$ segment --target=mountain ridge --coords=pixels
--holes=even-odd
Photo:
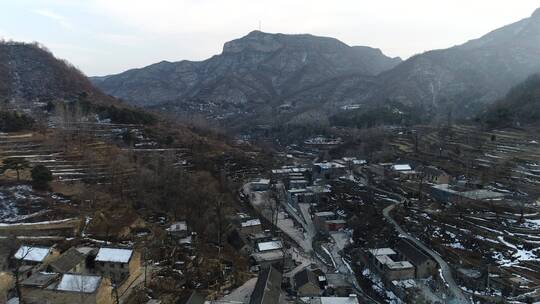
[[[213,56],[203,61],[196,61],[159,62],[140,69],[132,69],[120,74],[91,78],[93,83],[108,93],[138,104],[151,105],[183,99],[222,99],[233,104],[244,103],[253,100],[257,102],[268,102],[328,79],[348,73],[358,72],[369,75],[375,75],[396,65],[402,59],[386,57],[381,50],[367,47],[352,47],[334,38],[316,36],[308,34],[273,34],[257,31],[253,31],[245,36],[225,43],[221,54]],[[141,85],[145,86],[145,92],[138,90]]]
[[[183,61],[171,63],[161,63],[115,75],[106,79],[93,79],[94,83],[106,92],[140,105],[156,107],[168,112],[200,113],[212,119],[244,120],[248,117],[262,123],[269,123],[277,114],[281,123],[294,121],[306,111],[316,111],[318,115],[310,115],[314,121],[323,121],[343,107],[384,103],[389,101],[402,103],[406,107],[424,110],[417,115],[425,115],[436,120],[450,115],[460,118],[472,118],[487,106],[503,96],[514,85],[526,79],[529,75],[540,72],[540,9],[537,9],[531,16],[487,33],[479,38],[445,49],[433,50],[415,55],[406,60],[386,57],[379,49],[346,45],[337,39],[303,34],[291,35],[266,33],[254,31],[243,37],[225,43],[221,54],[200,62]]]

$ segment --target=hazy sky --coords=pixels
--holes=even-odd
[[[117,73],[130,68],[140,67],[163,60],[176,61],[184,59],[201,60],[220,53],[224,42],[243,36],[253,30],[258,29],[260,20],[264,32],[306,33],[337,38],[350,45],[365,45],[380,48],[387,54],[404,58],[428,50],[452,46],[480,36],[496,28],[530,16],[540,4],[538,0],[311,0],[57,0],[0,0],[0,37],[22,41],[37,41],[46,45],[57,57],[66,59],[90,76]]]

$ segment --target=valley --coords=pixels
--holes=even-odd
[[[200,61],[165,61],[113,75],[88,77],[39,43],[0,41],[0,303],[167,304],[265,304],[538,303],[540,297],[540,8],[533,15],[457,46],[424,52],[405,59],[387,56],[379,49],[366,46],[351,46],[333,38],[302,34],[271,34],[259,30],[225,43],[221,53]]]

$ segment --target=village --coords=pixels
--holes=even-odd
[[[515,159],[518,153],[523,159],[515,173],[493,182],[485,182],[459,174],[457,168],[440,165],[452,157],[439,155],[456,147],[441,149],[415,141],[416,136],[392,130],[387,145],[397,147],[394,161],[374,162],[378,156],[329,158],[328,153],[346,144],[339,138],[312,137],[276,156],[275,167],[260,171],[231,162],[227,174],[238,186],[235,206],[222,219],[218,212],[211,243],[200,241],[195,220],[142,209],[133,214],[131,224],[122,216],[117,227],[96,223],[96,214],[80,212],[92,210],[94,197],[82,202],[64,193],[45,193],[14,181],[1,188],[2,211],[0,265],[7,303],[41,303],[42,298],[52,303],[161,303],[170,297],[178,303],[376,303],[469,303],[473,301],[491,303],[510,298],[527,303],[539,299],[536,289],[540,265],[537,247],[540,218],[534,192],[516,190],[520,182],[526,191],[539,179],[533,160],[539,149],[531,138],[526,147],[514,148],[499,134],[499,144],[482,154]],[[134,170],[131,166],[115,167],[105,162],[92,167],[85,156],[70,156],[40,148],[41,135],[2,134],[5,141],[2,153],[5,158],[22,157],[36,163],[49,163],[56,182],[66,188],[89,179],[107,181],[114,175],[129,178]],[[179,170],[189,170],[190,154],[184,149],[164,149],[137,130],[139,140],[129,148],[134,153],[162,154],[173,150],[177,157],[167,156]],[[138,127],[99,123],[103,138],[118,136],[119,128],[133,129]],[[421,149],[434,160],[433,165],[417,159],[415,149]],[[97,143],[92,140],[83,144],[98,150],[107,150],[107,140]],[[529,168],[527,181],[514,176],[523,176],[525,167]],[[469,157],[478,158],[477,151],[471,151]],[[9,295],[22,295],[22,300]]]

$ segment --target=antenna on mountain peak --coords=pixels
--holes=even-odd
[[[261,24],[262,24],[260,20],[259,21],[259,31],[262,31],[262,27]]]

